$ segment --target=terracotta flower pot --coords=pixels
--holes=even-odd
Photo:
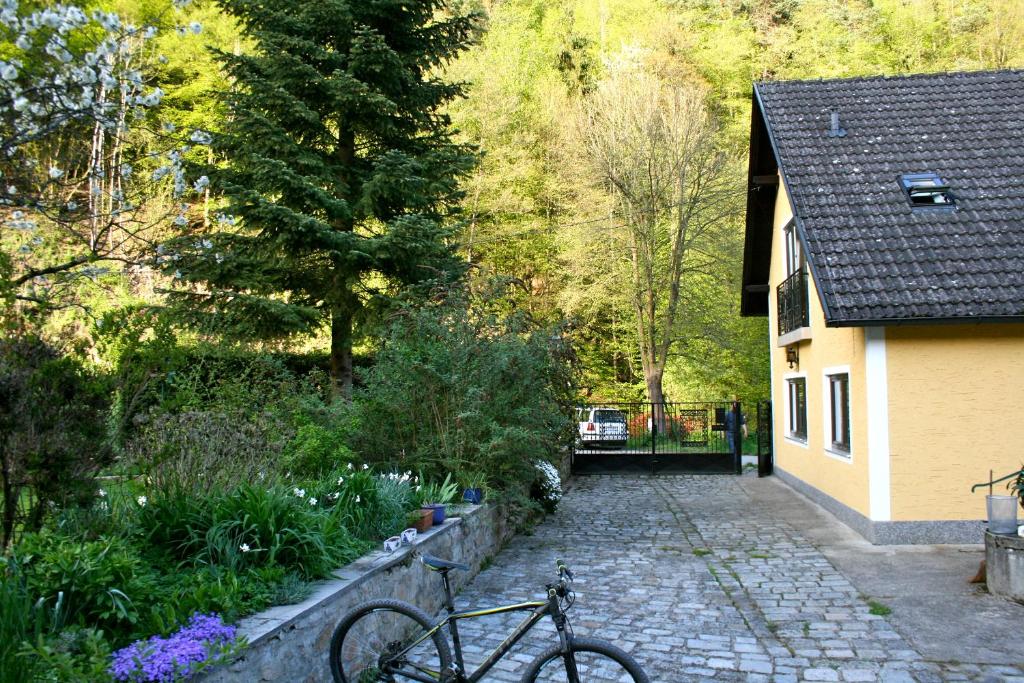
[[[433,510],[429,509],[421,509],[414,512],[418,515],[414,520],[412,524],[418,533],[424,533],[430,530],[433,525]]]

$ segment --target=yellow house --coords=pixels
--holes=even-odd
[[[775,472],[792,486],[817,501],[874,543],[982,542],[986,490],[971,493],[971,485],[1020,469],[1024,459],[1024,222],[1024,70],[817,81],[765,82],[754,86],[741,313],[769,317]]]

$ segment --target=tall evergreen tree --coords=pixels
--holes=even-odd
[[[330,326],[332,377],[339,392],[346,395],[351,390],[353,333],[365,313],[398,287],[457,273],[460,266],[449,243],[447,221],[460,198],[459,180],[476,161],[471,149],[454,141],[444,105],[463,95],[462,85],[443,81],[436,71],[469,46],[477,17],[455,11],[450,0],[219,0],[224,10],[236,18],[256,47],[251,54],[218,54],[234,84],[224,96],[230,116],[224,133],[213,135],[212,146],[219,163],[207,171],[211,187],[228,201],[217,228],[177,240],[164,255],[166,267],[187,284],[170,297],[192,322],[214,323],[219,330],[238,337],[273,338]]]

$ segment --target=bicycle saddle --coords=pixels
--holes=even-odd
[[[467,564],[458,563],[428,555],[422,554],[422,560],[423,564],[430,569],[436,571],[447,571],[451,569],[469,570],[471,568]]]

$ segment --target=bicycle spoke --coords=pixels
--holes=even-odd
[[[575,655],[576,666],[579,676],[580,683],[633,683],[634,677],[618,662],[600,653],[577,651]],[[540,670],[535,680],[538,683],[565,683],[569,680],[565,662],[560,656],[547,662]]]
[[[442,667],[441,659],[432,640],[428,638],[421,640],[425,632],[424,627],[406,614],[392,610],[382,609],[368,612],[352,625],[345,634],[339,650],[341,670],[346,680],[352,683],[387,682],[409,680],[402,672],[439,680]]]

